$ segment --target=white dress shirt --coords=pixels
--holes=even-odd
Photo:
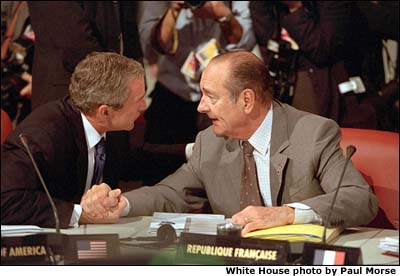
[[[88,166],[87,173],[86,184],[84,192],[90,189],[94,171],[95,161],[95,147],[102,137],[106,138],[106,134],[100,135],[83,114],[81,113],[82,120],[84,129],[85,137],[88,150]],[[69,226],[73,227],[77,227],[82,212],[82,208],[79,204],[75,204],[72,216],[70,222]]]

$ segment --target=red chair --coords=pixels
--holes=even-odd
[[[4,141],[11,132],[13,130],[12,123],[9,116],[8,115],[4,110],[1,110],[1,143],[2,145]]]
[[[386,228],[399,229],[399,133],[392,132],[362,129],[341,128],[342,135],[341,146],[344,150],[348,144],[356,146],[357,150],[352,159],[354,165],[362,174],[371,187],[378,199],[379,203],[379,211],[377,217],[367,226],[382,228]]]

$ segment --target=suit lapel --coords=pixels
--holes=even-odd
[[[287,163],[287,156],[281,152],[290,145],[288,137],[287,122],[287,118],[284,112],[280,103],[273,101],[273,117],[272,130],[270,152],[270,183],[272,202],[273,206],[277,206],[281,202],[277,202],[278,194],[282,184],[283,174],[285,167]]]
[[[87,173],[88,167],[88,153],[87,144],[84,131],[82,119],[79,110],[74,106],[69,98],[67,98],[66,101],[67,106],[71,111],[72,116],[71,121],[73,125],[71,128],[75,141],[76,146],[78,150],[77,161],[76,159],[77,165],[77,181],[78,186],[76,195],[75,202],[79,202],[82,195],[83,195],[86,184]]]
[[[243,165],[243,159],[241,153],[242,152],[239,145],[239,140],[233,139],[228,139],[223,153],[221,159],[222,166],[225,168],[230,181],[225,181],[232,186],[229,187],[237,200],[238,204],[240,200],[240,189],[242,173]],[[230,202],[233,202],[233,199],[229,199]]]

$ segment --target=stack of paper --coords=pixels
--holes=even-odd
[[[292,224],[294,225],[289,225],[274,227],[266,229],[258,230],[249,233],[245,236],[247,237],[266,239],[283,240],[292,242],[296,241],[313,242],[321,242],[323,236],[324,226],[312,224]],[[339,228],[328,228],[326,232],[326,239],[327,243],[328,243],[338,236],[342,230]]]
[[[387,237],[381,240],[380,241],[379,248],[389,254],[399,256],[399,238]]]
[[[3,237],[20,236],[24,236],[43,232],[45,230],[44,229],[34,225],[1,225],[1,236]]]

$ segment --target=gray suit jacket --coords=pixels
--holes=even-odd
[[[339,126],[332,120],[297,110],[290,106],[274,101],[272,132],[270,151],[270,183],[273,206],[279,206],[286,203],[300,202],[310,206],[326,222],[332,200],[345,160],[339,144],[341,138]],[[243,161],[239,140],[214,136],[212,126],[198,134],[195,145],[193,154],[189,161],[174,173],[153,187],[144,187],[125,194],[131,205],[130,215],[151,215],[154,211],[173,212],[204,212],[204,208],[211,207],[212,212],[230,217],[240,210],[240,190]],[[375,217],[378,208],[377,199],[359,172],[349,163],[330,221],[330,225],[347,227],[357,225],[366,224]]]

